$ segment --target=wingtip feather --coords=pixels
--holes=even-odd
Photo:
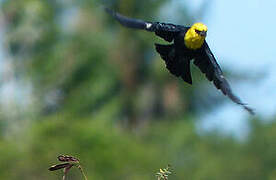
[[[246,111],[248,111],[251,115],[255,115],[255,113],[254,109],[251,108],[246,105],[242,105]]]

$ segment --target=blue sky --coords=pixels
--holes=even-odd
[[[257,115],[267,118],[272,117],[276,112],[276,71],[273,69],[276,69],[276,51],[275,47],[276,39],[275,31],[276,33],[276,0],[233,0],[229,1],[217,0],[212,0],[205,17],[202,21],[207,24],[209,30],[207,40],[214,53],[223,69],[228,69],[236,73],[241,73],[260,78],[259,80],[252,80],[236,82],[229,80],[235,92],[246,102],[256,110]],[[248,114],[239,107],[229,101],[226,105],[222,107],[217,111],[211,113],[203,117],[204,121],[202,126],[212,129],[216,128],[226,132],[240,133],[242,131],[247,131],[246,120]],[[188,2],[195,11],[204,0],[194,0]]]

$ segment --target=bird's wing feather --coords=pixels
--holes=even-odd
[[[129,28],[139,29],[146,30],[151,32],[155,32],[155,34],[167,41],[171,42],[174,38],[176,34],[183,30],[184,29],[185,31],[188,27],[177,25],[172,24],[168,23],[152,22],[148,22],[138,19],[130,18],[122,15],[114,11],[107,8],[105,8],[106,12],[112,16],[121,24]]]
[[[156,35],[160,37],[169,42],[172,42],[176,36],[176,35],[182,31],[187,31],[188,27],[183,26],[179,25],[176,25],[168,23],[163,23],[157,22],[153,24],[153,28]]]
[[[195,58],[194,63],[206,76],[208,80],[213,81],[213,82],[217,89],[220,89],[224,95],[228,96],[232,101],[244,107],[250,114],[254,114],[254,111],[244,103],[233,93],[231,88],[228,82],[224,77],[222,71],[215,58],[208,45],[205,40],[202,52],[199,56]]]

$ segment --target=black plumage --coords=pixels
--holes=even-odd
[[[250,114],[254,114],[254,111],[244,103],[233,93],[231,88],[228,82],[224,77],[222,71],[209,47],[205,39],[203,44],[200,48],[196,49],[191,49],[187,48],[184,42],[184,37],[186,33],[191,27],[184,26],[180,25],[176,25],[168,23],[152,22],[148,22],[141,20],[126,17],[109,9],[105,10],[124,26],[136,29],[140,29],[148,31],[153,32],[158,36],[169,42],[174,42],[171,44],[165,45],[159,44],[155,44],[156,51],[160,54],[161,58],[165,61],[166,67],[170,72],[172,74],[183,79],[186,83],[192,84],[192,79],[190,69],[190,63],[193,59],[193,62],[205,75],[208,80],[213,82],[216,88],[222,91],[222,93],[230,98],[234,102],[244,107]]]

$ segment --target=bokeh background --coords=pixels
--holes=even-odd
[[[235,0],[229,1],[211,0],[109,0],[75,0],[19,0],[0,0],[0,169],[0,179],[25,179],[32,180],[61,179],[62,171],[52,172],[47,171],[50,165],[57,163],[56,157],[61,154],[68,154],[80,158],[89,179],[156,179],[155,174],[159,169],[171,164],[173,172],[169,179],[214,180],[243,180],[276,179],[276,100],[275,91],[276,87],[275,60],[275,11],[276,1],[272,0]],[[121,26],[103,11],[103,6],[107,6],[125,15],[151,21],[157,21],[188,25],[198,21],[204,22],[209,28],[207,40],[235,93],[256,110],[256,116],[252,117],[240,107],[233,103],[214,88],[196,68],[192,68],[194,86],[188,85],[171,75],[166,69],[164,63],[154,49],[154,42],[167,43],[150,33],[128,29]],[[81,179],[81,175],[76,169],[69,173],[69,179]]]

